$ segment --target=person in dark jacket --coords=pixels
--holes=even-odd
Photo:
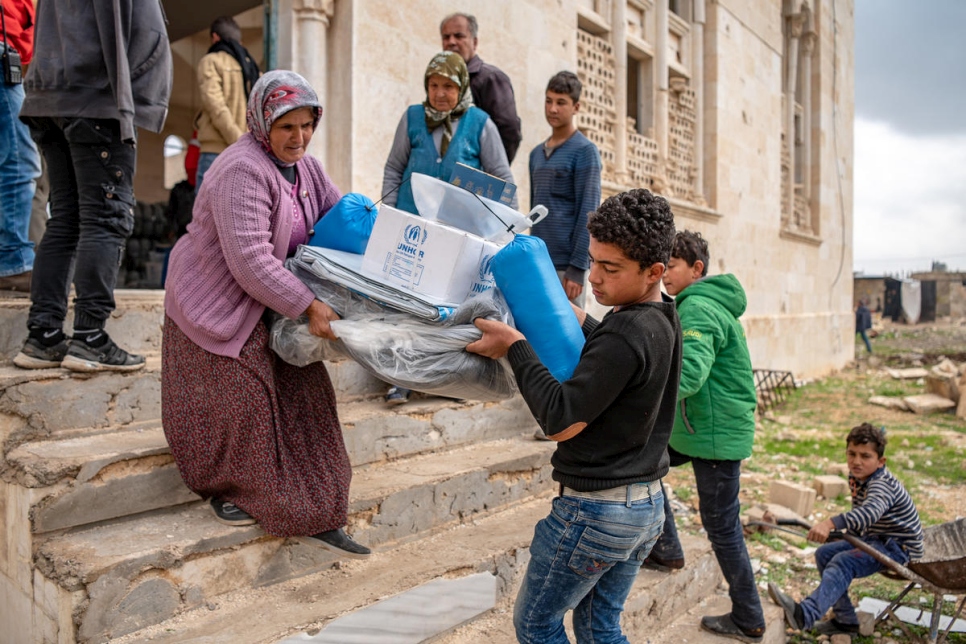
[[[33,198],[37,179],[41,172],[40,157],[26,125],[19,120],[19,112],[24,99],[24,87],[14,73],[0,80],[0,216],[0,290],[29,292],[35,255],[34,246],[29,237]],[[31,0],[2,0],[2,32],[0,47],[13,54],[19,54],[22,66],[30,62],[33,50],[34,9]]]
[[[868,353],[872,352],[871,344],[867,332],[872,326],[872,322],[871,313],[867,306],[866,299],[860,299],[857,306],[855,314],[856,320],[856,334],[859,334],[865,344]]]
[[[728,586],[733,610],[726,615],[702,617],[702,629],[745,642],[762,642],[765,627],[764,616],[740,522],[739,482],[741,461],[751,455],[755,429],[756,389],[744,331],[738,319],[745,311],[747,300],[743,289],[733,274],[706,276],[709,259],[708,245],[698,232],[682,231],[677,234],[664,281],[666,291],[676,298],[675,303],[682,325],[683,361],[674,426],[668,449],[673,467],[691,461],[695,475],[702,522]],[[665,530],[646,562],[662,568],[682,568],[685,556],[679,541],[670,504],[665,497]]]
[[[485,63],[476,53],[478,42],[478,22],[474,16],[466,13],[453,13],[442,20],[440,27],[442,46],[444,50],[456,52],[464,59],[469,73],[472,97],[475,105],[488,114],[497,126],[506,154],[508,162],[512,163],[522,140],[521,121],[516,111],[514,91],[509,77],[496,66]]]
[[[172,58],[160,1],[98,0],[85,2],[38,2],[34,56],[24,83],[26,96],[21,112],[46,160],[51,185],[49,222],[35,259],[31,289],[32,305],[27,319],[28,340],[13,362],[23,368],[65,367],[77,371],[129,371],[142,368],[145,360],[118,347],[103,329],[115,305],[113,293],[126,242],[133,228],[137,126],[159,133],[165,121],[172,83]],[[73,337],[69,341],[63,331],[72,272],[76,291]]]
[[[661,532],[664,519],[661,479],[669,469],[667,442],[671,432],[681,363],[681,328],[672,302],[661,295],[660,284],[674,236],[673,218],[667,201],[641,188],[613,196],[592,213],[589,220],[591,265],[589,283],[599,304],[614,307],[600,322],[574,306],[587,341],[571,378],[562,383],[555,379],[520,332],[494,320],[475,320],[485,335],[466,349],[495,359],[507,354],[522,395],[544,432],[558,444],[552,457],[553,479],[560,483],[560,495],[552,501],[551,514],[537,524],[530,548],[531,559],[514,608],[514,624],[519,642],[526,644],[554,644],[568,642],[562,621],[566,612],[573,609],[573,627],[578,642],[626,642],[619,625],[624,603],[644,559]]]

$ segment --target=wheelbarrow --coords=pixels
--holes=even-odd
[[[894,614],[905,596],[918,585],[924,592],[932,593],[934,597],[928,639],[924,640],[926,644],[940,644],[947,641],[953,625],[966,608],[966,518],[924,528],[924,556],[903,566],[854,536],[846,533],[833,532],[830,538],[840,538],[876,559],[886,569],[881,573],[893,579],[908,581],[908,585],[880,614],[875,623],[879,624],[892,617],[911,641],[924,641],[910,632],[906,625]],[[962,595],[955,612],[944,632],[939,630],[943,595]],[[806,522],[795,519],[780,519],[774,524],[763,522],[752,522],[748,524],[788,531],[802,537],[799,531],[779,527],[783,525],[794,525],[805,528],[811,528]]]

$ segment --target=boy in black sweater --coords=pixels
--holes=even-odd
[[[599,304],[614,307],[600,322],[575,308],[587,341],[572,377],[561,384],[545,368],[522,333],[498,321],[478,319],[475,324],[485,333],[482,339],[467,346],[467,350],[494,358],[508,356],[522,395],[547,437],[559,443],[551,461],[561,492],[553,501],[551,514],[537,524],[530,550],[531,560],[515,606],[514,625],[520,643],[551,644],[568,642],[562,622],[566,611],[574,610],[573,625],[578,642],[624,641],[619,621],[623,605],[642,563],[661,532],[664,518],[660,479],[669,471],[667,445],[673,424],[681,361],[681,330],[673,302],[661,296],[660,286],[676,231],[667,201],[644,190],[632,190],[607,199],[589,218],[591,268],[589,282]]]

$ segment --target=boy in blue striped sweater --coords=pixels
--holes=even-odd
[[[825,520],[813,526],[807,536],[811,542],[825,543],[832,530],[847,531],[902,565],[923,556],[923,533],[917,509],[906,489],[885,466],[886,431],[865,422],[851,430],[847,438],[847,458],[853,510]],[[822,545],[816,552],[816,561],[821,577],[820,587],[798,604],[773,583],[768,584],[769,596],[784,609],[787,623],[794,629],[803,630],[813,629],[826,634],[858,632],[858,620],[848,594],[848,588],[853,579],[870,576],[884,567],[872,557],[843,540]],[[834,616],[828,621],[818,621],[831,606]]]
[[[548,83],[545,95],[545,117],[552,130],[551,136],[532,150],[529,160],[531,207],[541,203],[548,208],[549,214],[546,220],[534,226],[531,232],[546,243],[551,258],[568,298],[581,309],[584,305],[584,278],[589,265],[589,234],[587,229],[588,215],[600,206],[601,188],[601,161],[597,147],[578,130],[575,119],[580,109],[581,83],[575,74],[565,71],[553,76]]]

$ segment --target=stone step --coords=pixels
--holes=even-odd
[[[496,577],[497,599],[503,598],[525,569],[533,525],[548,512],[550,492],[535,499],[483,516],[475,517],[459,525],[389,549],[378,550],[366,561],[340,561],[338,565],[310,575],[275,585],[251,588],[238,584],[231,591],[155,625],[136,630],[114,640],[112,644],[137,644],[148,641],[158,644],[193,642],[244,644],[275,644],[285,637],[306,632],[316,632],[336,618],[366,607],[377,601],[408,590],[435,579],[457,579],[485,572]],[[226,568],[226,584],[230,584],[235,571]],[[434,600],[445,605],[450,598],[438,595]]]
[[[62,368],[34,370],[20,369],[10,364],[0,366],[0,443],[10,447],[25,441],[48,437],[60,433],[93,434],[157,419],[161,416],[160,393],[161,360],[159,353],[148,354],[145,369],[128,373],[114,373],[78,374]],[[325,363],[338,400],[342,403],[380,396],[387,386],[349,359]]]
[[[35,563],[43,578],[44,596],[57,597],[52,615],[75,614],[79,640],[101,641],[171,617],[183,610],[201,605],[233,589],[277,583],[331,566],[335,557],[322,549],[268,536],[258,526],[230,527],[216,523],[203,502],[73,530],[41,542],[36,548]],[[358,541],[379,549],[393,543],[403,543],[426,534],[529,499],[552,489],[549,460],[553,445],[522,437],[485,442],[447,451],[355,468],[350,495],[349,531]]]
[[[105,329],[116,342],[128,351],[141,354],[160,351],[161,343],[160,327],[164,309],[164,290],[117,289],[114,293],[116,308],[106,323]],[[30,298],[15,298],[1,297],[0,302],[0,360],[9,361],[18,353],[27,337],[27,316],[30,306]],[[73,316],[73,307],[69,306],[64,331],[72,332]]]
[[[29,507],[33,533],[54,531],[177,505],[198,499],[183,483],[168,448],[159,420],[95,434],[57,435],[54,439],[24,443],[8,452],[6,462],[0,469],[4,481],[31,489]],[[424,398],[401,407],[387,408],[381,400],[361,400],[340,405],[339,413],[350,461],[357,466],[463,446],[474,442],[514,437],[532,431],[536,426],[522,399],[516,398],[500,403],[465,403],[439,398]]]
[[[690,608],[713,594],[723,579],[706,538],[681,533],[681,540],[686,554],[687,566],[682,570],[669,573],[642,568],[625,603],[621,629],[630,642],[644,643]],[[433,644],[464,644],[479,642],[491,644],[513,644],[517,643],[512,622],[513,606],[526,568],[522,565],[519,574],[503,594],[494,611],[474,621],[432,640]],[[569,616],[564,624],[572,642],[574,637]]]
[[[700,619],[706,615],[721,615],[731,611],[731,602],[725,590],[719,589],[702,602],[681,614],[666,628],[649,636],[645,641],[649,644],[720,644],[727,641],[720,636],[704,631],[700,626]],[[783,611],[763,595],[762,606],[766,623],[766,631],[762,639],[762,644],[785,644],[786,634]]]

